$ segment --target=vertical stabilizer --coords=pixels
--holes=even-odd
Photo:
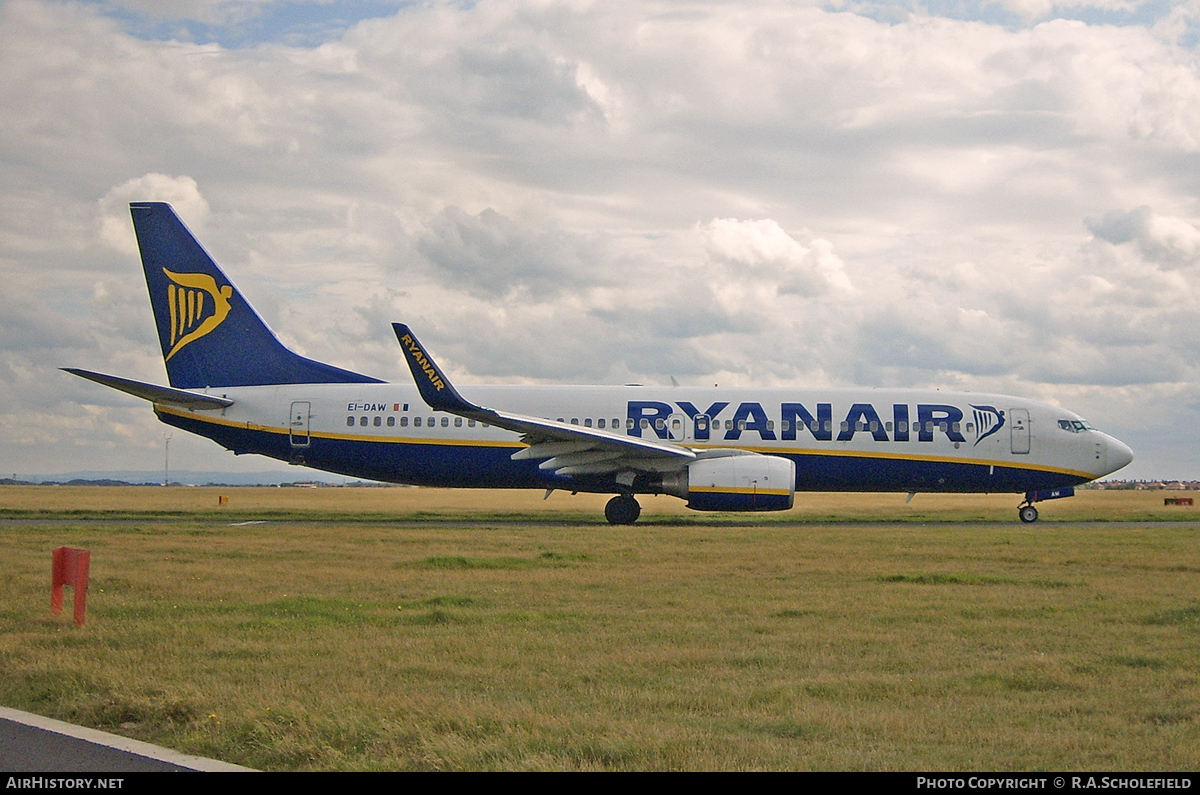
[[[366,383],[380,380],[301,357],[283,345],[204,250],[167,203],[138,202],[130,207],[170,385],[180,390],[210,387],[313,383]]]

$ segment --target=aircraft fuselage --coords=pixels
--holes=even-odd
[[[795,487],[798,491],[1021,492],[1059,488],[1087,482],[1124,466],[1133,456],[1123,443],[1084,424],[1076,414],[1051,405],[1002,395],[878,389],[804,389],[507,386],[480,386],[467,390],[477,403],[621,435],[666,441],[696,450],[735,449],[792,459],[796,466]],[[394,483],[481,488],[547,488],[612,492],[611,481],[559,475],[540,468],[537,461],[510,458],[524,446],[517,434],[427,407],[412,385],[373,383],[214,388],[211,393],[235,401],[223,409],[193,410],[160,404],[155,406],[162,421],[212,439],[238,453],[255,453],[348,476]],[[643,476],[631,491],[643,493],[665,491],[658,479]]]

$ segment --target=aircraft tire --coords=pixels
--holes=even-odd
[[[640,516],[641,509],[640,505],[635,498],[629,495],[620,495],[613,497],[605,506],[605,517],[610,524],[617,525],[633,525]]]
[[[1020,520],[1024,523],[1033,523],[1037,521],[1038,517],[1038,512],[1035,506],[1031,505],[1020,506],[1018,510]]]

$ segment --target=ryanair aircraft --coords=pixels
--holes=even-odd
[[[208,438],[237,454],[254,453],[330,472],[378,481],[444,487],[531,488],[614,494],[604,513],[613,524],[633,524],[641,513],[637,494],[669,494],[687,501],[688,508],[705,511],[774,511],[791,509],[795,491],[1024,493],[1018,518],[1036,522],[1035,502],[1073,495],[1075,486],[1118,470],[1133,460],[1130,449],[1073,413],[1050,405],[1001,395],[915,390],[706,388],[622,386],[476,386],[462,396],[409,327],[396,323],[393,328],[415,384],[394,384],[299,356],[283,346],[166,203],[132,203],[131,209],[170,388],[68,367],[66,371],[149,401],[162,422]]]

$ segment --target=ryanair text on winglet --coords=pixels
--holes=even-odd
[[[413,359],[421,368],[425,372],[433,386],[440,392],[445,386],[445,385],[439,374],[423,353],[412,337],[406,334],[400,338],[401,343],[405,346],[406,350]]]

